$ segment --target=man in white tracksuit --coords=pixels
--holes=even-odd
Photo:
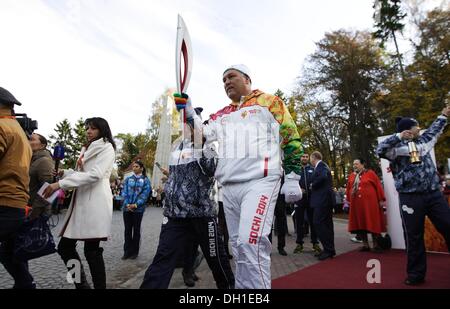
[[[245,65],[237,65],[229,68],[223,73],[223,81],[225,90],[232,103],[210,117],[207,125],[201,125],[201,120],[197,119],[188,96],[184,94],[174,95],[178,108],[185,108],[187,118],[194,118],[197,132],[202,133],[207,143],[217,141],[219,145],[219,159],[215,177],[223,186],[223,202],[233,253],[236,263],[235,287],[243,289],[271,289],[270,257],[271,244],[268,238],[272,225],[275,204],[278,196],[283,168],[286,176],[281,192],[285,194],[287,204],[301,200],[302,195],[299,183],[300,160],[303,151],[296,125],[283,101],[278,97],[256,90],[252,91],[250,73]]]

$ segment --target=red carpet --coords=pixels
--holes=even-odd
[[[411,288],[430,289],[450,289],[450,255],[444,254],[431,253],[427,254],[427,269],[426,282],[418,287],[410,287],[403,284],[403,282],[406,277],[406,253],[402,250],[391,250],[381,254],[353,251],[319,263],[296,272],[276,279],[272,281],[272,288],[275,289],[407,289]],[[370,259],[378,259],[381,264],[381,284],[369,284],[366,279],[367,274],[371,269],[365,266]]]

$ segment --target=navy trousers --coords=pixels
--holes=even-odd
[[[313,225],[316,231],[318,237],[323,247],[325,253],[336,254],[334,242],[334,228],[332,216],[332,208],[327,206],[322,206],[313,208]]]
[[[139,254],[140,243],[141,235],[141,224],[144,213],[131,212],[125,211],[123,214],[124,223],[125,227],[124,232],[124,256],[128,257]]]
[[[427,265],[426,264],[426,252],[424,238],[425,215],[429,218],[438,231],[443,235],[450,252],[450,208],[442,194],[439,190],[429,193],[399,193],[400,203],[400,209],[403,225],[408,259],[407,266],[407,270],[408,278],[415,279],[424,279],[426,274]]]
[[[169,219],[162,225],[158,247],[152,263],[147,270],[140,288],[143,289],[165,289],[169,287],[170,281],[179,259],[185,252],[186,245],[193,244],[196,240],[200,245],[201,249],[215,280],[217,288],[222,289],[229,289],[234,288],[234,277],[224,245],[221,235],[218,234],[217,222],[215,218],[203,218]]]
[[[305,224],[305,215],[308,222],[311,223],[313,222],[313,218],[314,210],[307,203],[300,203],[295,209],[295,221],[297,234],[296,243],[302,245],[304,244]],[[311,244],[318,244],[317,233],[316,235],[316,230],[313,224],[309,224],[311,229]]]
[[[28,263],[16,260],[13,254],[15,237],[16,233],[25,220],[25,209],[18,209],[4,206],[0,206],[0,261],[8,272],[13,278],[15,283],[13,288],[22,289],[31,289],[35,288],[34,280],[28,269]]]

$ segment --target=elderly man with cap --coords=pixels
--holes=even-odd
[[[176,104],[185,105],[187,119],[194,118],[195,126],[198,133],[202,133],[207,142],[217,141],[219,145],[219,159],[215,177],[223,185],[223,202],[233,254],[236,262],[236,288],[267,289],[271,288],[271,277],[270,264],[271,244],[268,238],[271,229],[278,193],[284,194],[287,203],[293,203],[301,199],[302,193],[299,185],[300,161],[303,151],[296,125],[283,101],[277,97],[252,88],[251,73],[245,65],[235,65],[226,69],[223,75],[223,83],[226,94],[233,101],[227,106],[211,116],[208,124],[202,127],[193,110],[191,102],[186,94],[176,95]],[[285,182],[280,190],[284,166]]]
[[[229,289],[234,288],[234,276],[227,256],[222,238],[218,231],[216,205],[210,197],[214,182],[214,174],[216,166],[217,156],[213,144],[205,144],[203,148],[197,148],[192,135],[194,123],[189,118],[185,130],[184,139],[181,138],[173,143],[169,161],[169,178],[164,188],[165,196],[164,218],[162,224],[158,247],[152,263],[147,270],[141,285],[141,289],[159,289],[168,288],[172,276],[178,260],[185,254],[187,247],[193,248],[195,243],[199,244],[206,260],[213,274],[218,289]],[[186,262],[186,266],[194,264],[195,254],[190,249],[187,258],[191,258],[192,262]],[[200,119],[201,108],[196,108],[195,111]]]
[[[18,262],[13,257],[14,239],[16,233],[25,220],[26,214],[26,208],[29,198],[29,171],[32,155],[32,151],[28,140],[25,133],[17,121],[14,116],[14,105],[22,105],[10,92],[5,89],[0,87],[0,240],[1,244],[0,249],[0,261],[13,278],[15,283],[14,288],[26,289],[29,288],[35,288],[35,284],[28,270],[28,266],[26,262]]]
[[[425,216],[429,217],[438,231],[443,235],[450,251],[450,209],[440,190],[440,183],[436,168],[431,157],[430,153],[447,124],[447,118],[450,114],[450,107],[446,107],[429,128],[421,136],[418,121],[411,118],[403,118],[399,117],[396,119],[397,133],[380,143],[377,149],[377,154],[382,158],[388,159],[400,200],[400,211],[406,238],[406,246],[408,259],[407,266],[407,277],[404,284],[411,285],[417,285],[424,282],[426,273],[426,256],[424,240],[424,228]],[[408,145],[411,141],[415,143],[420,158],[419,162],[412,162]]]

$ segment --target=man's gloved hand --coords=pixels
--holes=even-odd
[[[280,193],[285,195],[285,199],[286,203],[294,203],[300,201],[302,198],[302,192],[299,184],[300,178],[301,177],[293,172],[291,172],[291,173],[285,176],[285,181],[282,188],[281,189]]]
[[[184,109],[186,113],[186,118],[188,118],[193,117],[193,116],[195,112],[190,99],[188,95],[184,93],[180,94],[178,93],[174,93],[174,98],[177,110],[178,111],[180,111]]]

